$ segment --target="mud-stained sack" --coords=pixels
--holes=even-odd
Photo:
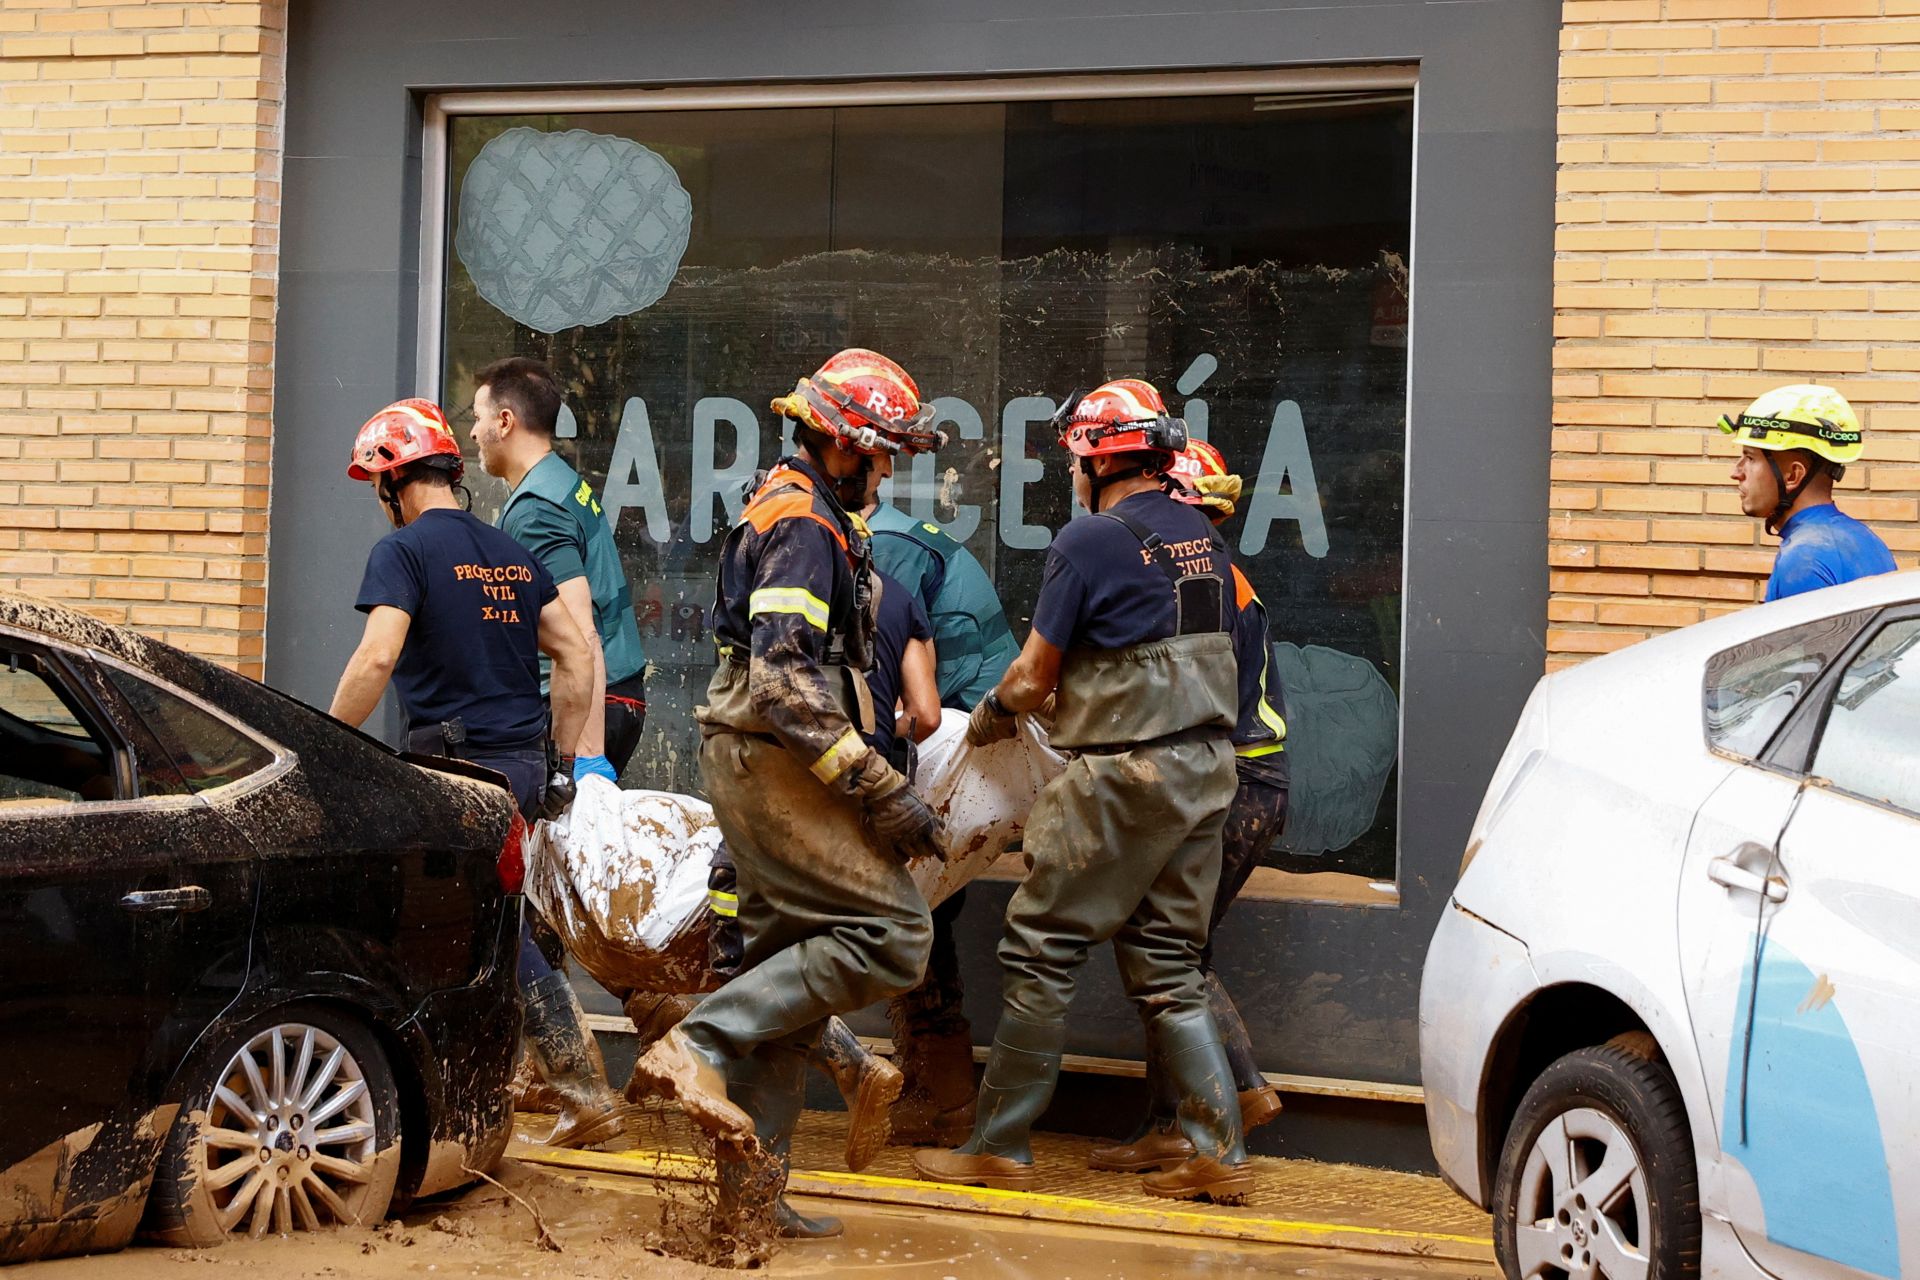
[[[692,797],[659,791],[622,790],[604,778],[590,775],[579,782],[574,802],[557,821],[537,823],[529,842],[526,896],[563,937],[570,955],[597,981],[614,992],[641,990],[690,991],[700,989],[706,958],[705,917],[709,864],[721,837],[709,804]]]
[[[976,748],[966,743],[967,714],[945,708],[940,725],[920,746],[915,788],[946,824],[947,860],[917,859],[909,867],[930,906],[938,904],[990,867],[1024,831],[1027,816],[1042,789],[1065,768],[1065,758],[1048,745],[1045,730],[1029,716],[1020,716],[1018,737]]]
[[[1342,850],[1373,827],[1384,787],[1398,755],[1399,712],[1395,692],[1370,661],[1322,646],[1272,645],[1273,663],[1285,696],[1287,727],[1286,752],[1290,779],[1286,822],[1277,844],[1290,853],[1311,856]]]

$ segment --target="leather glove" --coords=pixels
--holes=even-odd
[[[589,775],[598,775],[618,785],[619,778],[610,761],[604,755],[576,756],[572,770],[572,781],[576,784]]]
[[[555,820],[567,810],[575,796],[574,780],[566,769],[553,772],[547,782],[538,810],[538,816],[550,821]]]
[[[1017,716],[1000,702],[996,692],[989,692],[970,714],[966,741],[973,747],[982,747],[994,742],[1011,739],[1017,735]]]
[[[868,795],[865,804],[867,819],[876,837],[893,848],[904,862],[924,855],[945,862],[944,823],[897,772],[892,775],[898,784],[891,789]]]

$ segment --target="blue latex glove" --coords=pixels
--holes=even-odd
[[[618,776],[610,762],[603,754],[592,756],[578,756],[575,761],[573,771],[573,780],[576,784],[589,775],[598,775],[618,785]]]

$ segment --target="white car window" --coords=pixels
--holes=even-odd
[[[1840,652],[1872,615],[1867,610],[1806,624],[1752,640],[1715,655],[1708,663],[1703,692],[1706,735],[1712,748],[1747,759],[1758,757],[1796,704],[1827,665]]]
[[[1813,773],[1852,794],[1920,814],[1920,681],[1920,618],[1890,623],[1870,641],[1843,673],[1813,764]]]

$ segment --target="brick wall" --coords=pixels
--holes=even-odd
[[[273,332],[284,62],[284,3],[139,4],[67,0],[0,0],[0,588],[55,597],[258,675],[263,653]]]
[[[1869,443],[1837,493],[1841,508],[1874,524],[1907,568],[1920,552],[1920,73],[1920,0],[1567,0],[1563,7],[1557,206],[1549,666],[1559,666],[1759,600],[1776,543],[1740,512],[1729,473],[1737,449],[1711,428],[1718,415],[1783,382],[1835,384],[1861,412]]]

